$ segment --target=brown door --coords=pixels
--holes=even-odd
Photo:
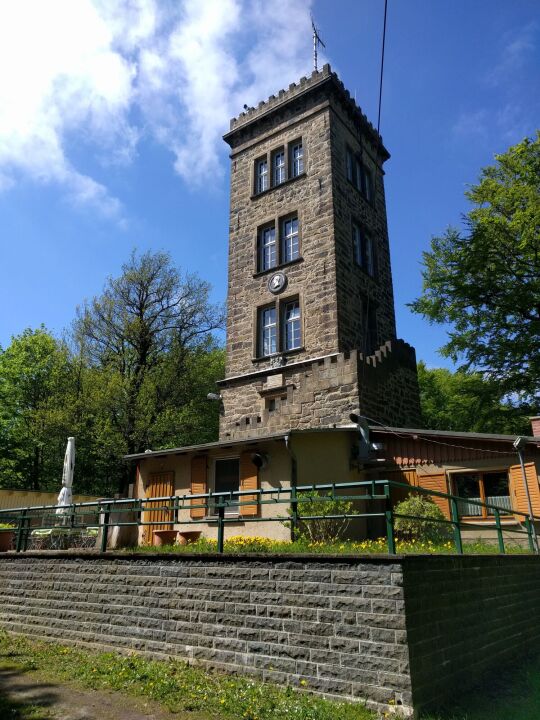
[[[145,525],[143,533],[143,544],[153,544],[153,532],[161,530],[172,530],[174,521],[174,511],[167,509],[168,502],[163,501],[145,502],[146,511],[143,514],[142,518],[143,522],[147,522],[166,523],[157,525]],[[153,498],[171,497],[174,493],[174,472],[162,472],[150,474],[150,479],[146,489],[146,495],[147,501]]]

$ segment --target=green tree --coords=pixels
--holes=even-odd
[[[35,490],[50,489],[53,476],[60,483],[64,451],[67,437],[66,406],[62,399],[69,384],[69,356],[67,348],[42,327],[36,330],[27,329],[21,335],[14,337],[9,347],[0,353],[0,484],[4,487],[22,487]]]
[[[154,426],[165,413],[180,410],[179,403],[189,404],[179,390],[193,374],[193,367],[197,354],[208,349],[212,331],[223,324],[223,311],[209,302],[210,285],[194,275],[186,275],[173,266],[169,254],[160,252],[137,255],[134,251],[118,278],[108,278],[102,295],[86,303],[78,311],[74,334],[81,354],[87,357],[90,366],[107,372],[110,382],[110,419],[123,438],[123,447],[126,453],[140,452],[152,444],[162,445],[164,438],[158,437]],[[213,381],[206,391],[213,389]]]
[[[498,385],[502,393],[513,393],[531,401],[537,401],[540,394],[540,134],[534,139],[526,139],[503,154],[496,156],[496,164],[482,169],[479,183],[465,193],[474,206],[467,214],[465,232],[451,227],[442,237],[433,237],[430,251],[424,253],[423,294],[411,304],[412,309],[434,323],[450,323],[449,342],[441,349],[444,355],[464,362],[463,368],[478,370]]]
[[[439,430],[450,430],[470,432],[486,432],[508,434],[530,434],[529,418],[533,409],[526,405],[515,405],[501,397],[501,391],[499,385],[477,373],[466,372],[461,370],[455,372],[442,368],[428,369],[421,360],[418,364],[418,376],[423,423],[422,427]]]

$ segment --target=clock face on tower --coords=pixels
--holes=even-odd
[[[276,272],[269,278],[268,285],[268,289],[271,293],[275,294],[279,294],[283,290],[284,290],[287,284],[287,279],[286,275],[282,272]]]

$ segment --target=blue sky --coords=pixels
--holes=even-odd
[[[133,248],[169,251],[176,263],[212,282],[215,301],[225,298],[228,213],[228,155],[220,136],[227,131],[229,118],[311,71],[312,56],[309,15],[312,10],[326,45],[325,56],[372,122],[376,124],[383,0],[176,0],[53,0],[49,2],[14,0],[0,5],[0,345],[6,347],[12,335],[43,323],[58,335],[69,325],[81,300],[99,293],[107,276],[117,274]],[[450,224],[458,224],[468,205],[462,193],[494,155],[534,132],[539,118],[540,16],[537,0],[389,0],[381,133],[392,156],[386,165],[386,190],[399,336],[416,346],[417,356],[432,366],[448,364],[436,353],[446,334],[408,311],[405,305],[421,292],[421,252]]]

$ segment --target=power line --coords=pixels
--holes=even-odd
[[[382,49],[381,64],[380,81],[379,94],[378,113],[377,132],[380,133],[380,122],[381,112],[382,94],[383,80],[384,64],[385,46],[385,42],[387,19],[387,6],[388,0],[385,0],[384,13],[383,30]]]

